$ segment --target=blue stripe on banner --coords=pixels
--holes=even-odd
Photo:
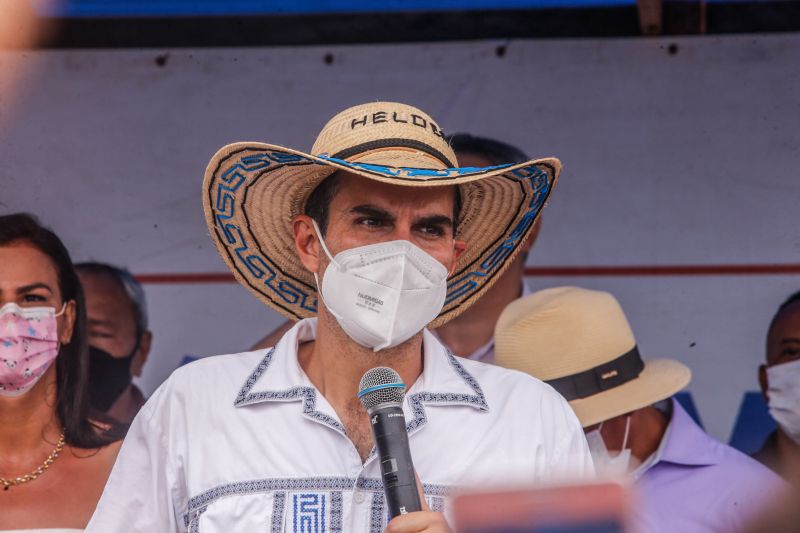
[[[49,0],[29,0],[39,14],[46,16],[71,17],[193,16],[261,15],[350,13],[424,11],[471,10],[487,10],[621,6],[635,6],[635,0],[384,0],[380,1],[352,0],[308,0],[301,2],[294,0],[78,0],[64,0],[60,2]]]

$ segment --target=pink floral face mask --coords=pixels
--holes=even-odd
[[[0,308],[0,396],[12,397],[22,395],[34,386],[56,358],[59,348],[56,318],[64,312],[64,306],[57,315],[53,307],[23,308],[14,303],[9,303]]]

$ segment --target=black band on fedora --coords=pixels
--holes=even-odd
[[[353,146],[340,151],[332,155],[333,158],[340,159],[346,159],[362,153],[377,149],[397,147],[410,148],[424,152],[438,159],[449,168],[453,168],[457,166],[447,158],[442,152],[423,142],[413,139],[392,138],[371,141]]]
[[[611,361],[588,370],[546,382],[558,391],[568,401],[585,398],[606,390],[614,388],[634,379],[639,376],[644,367],[644,363],[641,358],[638,347],[634,346],[630,351]]]

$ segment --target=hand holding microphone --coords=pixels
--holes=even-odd
[[[385,367],[376,367],[365,373],[360,382],[358,397],[369,415],[374,439],[379,461],[386,500],[392,519],[387,526],[387,531],[392,533],[441,532],[450,532],[449,528],[441,513],[431,512],[425,501],[421,484],[416,475],[411,457],[402,405],[405,393],[405,385],[395,370]]]

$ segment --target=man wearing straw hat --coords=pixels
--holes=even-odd
[[[219,150],[208,165],[202,193],[206,218],[217,249],[240,283],[270,307],[299,322],[271,349],[202,360],[177,370],[151,398],[133,424],[88,531],[189,531],[193,532],[268,531],[317,532],[446,531],[447,498],[456,488],[518,482],[546,482],[593,472],[583,430],[565,400],[548,387],[526,375],[454,357],[424,327],[441,325],[468,308],[500,276],[531,230],[556,181],[561,165],[555,158],[482,168],[459,168],[440,126],[426,113],[404,104],[380,102],[357,106],[339,113],[324,127],[310,153],[254,142],[232,144]],[[426,510],[396,517],[387,527],[387,511],[368,418],[356,397],[360,376],[375,366],[391,366],[408,386],[403,405],[412,455],[426,503]]]
[[[540,291],[510,304],[499,318],[496,330],[496,360],[499,365],[524,371],[550,384],[569,401],[585,429],[597,471],[602,476],[626,476],[635,481],[639,500],[634,509],[635,532],[737,532],[785,485],[776,475],[747,456],[707,435],[672,397],[690,382],[691,371],[679,362],[667,359],[642,360],[633,333],[620,305],[610,293],[570,287],[561,287]]]

